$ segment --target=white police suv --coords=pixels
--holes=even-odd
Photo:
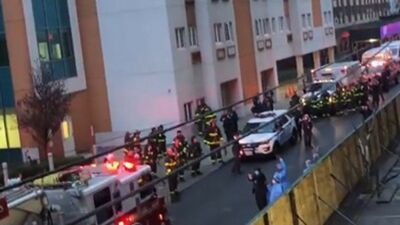
[[[242,158],[259,155],[266,155],[277,152],[281,146],[288,142],[294,145],[297,141],[298,134],[294,118],[288,115],[288,110],[276,110],[264,112],[249,120],[244,128],[242,133],[244,134],[258,127],[262,127],[255,132],[244,138],[238,141],[241,147],[241,154]]]

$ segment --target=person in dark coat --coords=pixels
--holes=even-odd
[[[195,136],[192,136],[190,145],[188,149],[188,155],[190,160],[194,160],[198,158],[202,155],[202,149],[200,144]],[[200,162],[196,162],[198,163],[193,164],[191,169],[192,169],[191,175],[194,177],[195,176],[200,175],[202,174],[200,170]]]
[[[235,141],[232,147],[233,161],[232,173],[241,174],[241,161],[240,156],[241,158],[240,150],[240,146],[238,141],[239,135],[239,133],[235,133],[234,138]]]
[[[302,119],[301,124],[302,122],[302,127],[305,145],[307,147],[312,147],[312,132],[313,124],[309,115],[307,114],[305,114]]]
[[[267,193],[266,188],[267,190],[266,182],[266,178],[264,174],[262,172],[260,168],[258,168],[253,172],[255,173],[251,174],[250,179],[253,183],[253,187],[252,192],[254,194],[257,206],[259,210],[261,210],[267,206]]]
[[[238,117],[236,113],[236,112],[231,109],[230,109],[224,113],[220,119],[220,120],[223,124],[224,131],[227,138],[227,141],[229,141],[233,140],[233,136],[238,130],[238,124],[237,126],[238,121]]]
[[[253,105],[251,109],[251,112],[255,115],[259,114],[263,112],[263,108],[261,103],[260,102],[258,97],[253,97]]]

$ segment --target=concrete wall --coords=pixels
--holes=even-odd
[[[99,0],[97,6],[101,39],[104,59],[107,88],[110,106],[112,131],[120,131],[147,128],[158,124],[179,121],[179,108],[177,100],[178,91],[175,84],[175,71],[173,58],[174,54],[171,48],[172,42],[169,27],[166,1],[152,0],[123,0],[119,1]]]

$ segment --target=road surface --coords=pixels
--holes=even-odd
[[[169,207],[169,212],[171,219],[172,225],[243,225],[250,221],[258,212],[254,198],[251,192],[252,185],[247,179],[247,173],[251,172],[259,166],[266,175],[269,182],[275,170],[276,160],[260,160],[247,162],[242,164],[243,175],[235,175],[231,174],[231,163],[226,164],[219,169],[201,179],[194,184],[183,191],[181,201],[173,204]],[[315,122],[313,145],[319,147],[321,156],[325,154],[336,144],[353,131],[356,126],[362,122],[361,114],[354,113],[346,116],[326,118]],[[304,161],[311,157],[311,151],[305,149],[303,142],[299,142],[296,146],[284,146],[281,154],[288,166],[288,173],[290,181],[293,182],[300,177],[304,169]],[[399,92],[400,86],[396,86],[391,90],[387,97],[393,96]]]

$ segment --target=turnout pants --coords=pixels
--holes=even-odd
[[[215,152],[215,153],[211,155],[211,158],[214,164],[217,161],[222,162],[222,158],[221,151],[216,152],[215,149],[219,148],[221,146],[218,144],[216,145],[210,145],[209,148],[210,146],[210,150],[211,152]]]

